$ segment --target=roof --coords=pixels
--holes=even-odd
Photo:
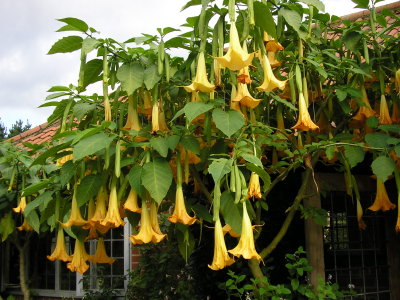
[[[23,143],[27,142],[33,144],[40,144],[48,141],[55,135],[59,128],[59,123],[55,123],[48,126],[48,123],[44,123],[9,139],[6,141],[12,141],[18,145],[23,147]],[[362,11],[342,16],[341,19],[346,20],[354,21],[355,22],[365,20],[369,16],[370,12],[369,10],[364,10]],[[385,10],[389,10],[395,14],[396,16],[400,18],[400,1],[377,7],[376,8],[376,12],[379,13]],[[386,34],[392,36],[399,36],[400,28],[399,26],[395,26]],[[387,27],[388,27],[395,23],[396,19],[390,16],[386,16]],[[377,23],[377,31],[380,31],[382,27]],[[332,38],[335,34],[331,35]],[[344,26],[343,24],[340,26]]]

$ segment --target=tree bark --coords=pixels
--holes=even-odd
[[[24,300],[30,300],[30,290],[27,283],[26,278],[25,269],[26,265],[25,254],[26,245],[28,244],[28,241],[26,241],[23,246],[17,245],[17,248],[19,252],[19,264],[20,282],[21,290],[24,296]]]

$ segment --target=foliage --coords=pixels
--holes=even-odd
[[[8,133],[7,138],[10,138],[19,134],[31,128],[31,125],[27,119],[25,126],[24,123],[22,120],[18,120],[13,124],[12,124],[11,128]]]
[[[2,121],[0,121],[0,141],[4,140],[6,138],[7,134],[7,129]]]

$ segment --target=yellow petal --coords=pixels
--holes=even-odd
[[[138,205],[138,198],[137,194],[134,189],[131,189],[126,201],[125,201],[124,205],[124,209],[134,212],[140,213],[141,210],[139,206]]]
[[[23,213],[25,209],[26,205],[26,197],[21,197],[18,205],[15,209],[14,207],[13,210],[15,213]]]
[[[219,270],[224,268],[224,267],[232,265],[234,262],[233,258],[230,257],[227,251],[226,245],[225,243],[223,230],[221,224],[220,219],[219,219],[215,222],[214,235],[214,254],[212,264],[207,266],[213,270]]]
[[[168,217],[168,220],[173,223],[181,223],[187,225],[191,225],[196,221],[196,217],[190,217],[187,212],[186,209],[185,205],[183,192],[182,187],[181,185],[178,185],[176,189],[176,197],[174,210],[172,215]]]
[[[305,101],[303,93],[299,93],[299,116],[298,121],[292,128],[292,129],[296,129],[304,131],[313,130],[320,128],[312,121],[307,108],[306,101]]]
[[[194,79],[191,85],[187,86],[183,86],[187,92],[201,91],[202,92],[209,93],[213,91],[215,87],[215,86],[208,81],[207,76],[204,52],[200,52],[198,60],[196,74]]]
[[[63,228],[67,228],[73,226],[82,226],[88,223],[87,222],[87,221],[82,218],[81,213],[77,203],[76,194],[76,189],[77,189],[76,185],[75,185],[73,193],[71,210],[71,214],[69,220],[65,223],[61,223],[61,225]]]
[[[250,178],[248,186],[248,191],[247,198],[255,197],[256,198],[261,198],[261,191],[259,177],[258,173],[252,172]]]
[[[262,58],[262,62],[264,75],[264,79],[262,84],[260,85],[262,86],[257,87],[257,90],[266,92],[270,92],[276,89],[284,90],[284,89],[286,85],[286,80],[284,81],[278,80],[275,76],[273,72],[269,61],[266,55],[265,54]]]
[[[67,254],[65,246],[64,232],[61,226],[58,230],[57,234],[56,245],[51,255],[47,256],[47,257],[50,261],[59,260],[60,260],[65,262],[73,260],[71,256]]]
[[[75,242],[75,246],[74,251],[71,262],[67,263],[67,268],[72,272],[78,272],[81,274],[85,273],[89,268],[88,264],[86,264],[87,259],[88,260],[89,256],[87,253],[83,242],[77,239]]]
[[[100,224],[106,227],[111,228],[116,228],[120,226],[124,226],[125,224],[121,217],[119,210],[117,195],[116,185],[114,182],[111,187],[110,195],[109,199],[109,203],[107,212],[106,217],[102,220]]]
[[[89,261],[90,261],[94,263],[105,263],[110,264],[114,263],[116,259],[109,257],[106,252],[105,247],[104,239],[103,238],[99,238],[97,244],[96,252],[94,255],[90,256],[89,257]]]
[[[379,124],[392,124],[392,121],[390,116],[386,99],[385,95],[382,94],[381,96],[380,105]]]
[[[385,211],[393,209],[397,206],[389,200],[389,198],[383,181],[378,178],[377,179],[377,190],[375,199],[373,205],[372,205],[367,209],[374,211],[381,211],[379,210]]]

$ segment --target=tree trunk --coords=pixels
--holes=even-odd
[[[26,279],[25,268],[26,267],[25,252],[26,246],[28,242],[25,242],[24,246],[17,246],[18,252],[19,250],[19,268],[20,282],[21,290],[24,296],[24,300],[30,300],[30,290],[27,283]]]

